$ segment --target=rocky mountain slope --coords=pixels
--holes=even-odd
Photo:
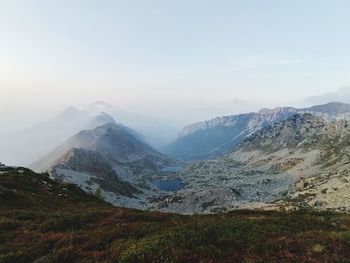
[[[298,163],[302,163],[299,168],[301,169],[299,174],[310,174],[320,166],[324,169],[333,169],[333,164],[337,167],[344,165],[349,161],[350,153],[349,143],[350,135],[350,125],[348,120],[342,120],[329,122],[322,118],[311,114],[306,113],[304,114],[296,114],[282,121],[266,127],[255,133],[242,142],[229,157],[232,159],[254,166],[263,164],[272,168],[288,170],[292,167],[296,167]]]
[[[231,151],[241,142],[255,132],[265,127],[274,123],[285,119],[297,113],[310,113],[323,118],[326,120],[350,119],[350,104],[333,103],[315,106],[308,108],[299,109],[287,107],[272,109],[263,109],[256,113],[250,113],[230,116],[220,117],[204,122],[194,124],[184,128],[180,133],[179,137],[176,141],[165,148],[164,152],[173,157],[185,160],[198,160],[212,158],[223,155]]]
[[[184,186],[180,191],[163,197],[159,201],[164,209],[179,211],[211,212],[224,211],[247,207],[260,207],[279,206],[277,200],[283,200],[279,204],[283,206],[295,206],[306,205],[322,209],[350,210],[350,193],[347,188],[349,182],[350,156],[350,124],[347,120],[327,121],[320,117],[307,113],[294,115],[264,128],[256,132],[239,144],[234,151],[227,156],[211,160],[197,162],[187,167],[179,176]]]
[[[331,122],[327,122],[320,118],[310,115],[296,115],[283,125],[276,125],[259,133],[254,135],[245,142],[240,147],[231,157],[237,159],[248,162],[252,165],[264,163],[272,168],[282,169],[286,170],[291,174],[300,178],[292,195],[292,200],[301,200],[307,204],[320,208],[327,209],[325,208],[348,210],[350,209],[350,193],[348,190],[350,162],[350,123],[345,120]],[[279,136],[280,140],[276,140],[276,132]],[[300,127],[298,130],[294,127]]]
[[[106,200],[114,204],[122,206],[144,208],[143,202],[145,197],[157,189],[152,180],[157,179],[162,169],[170,165],[176,164],[176,162],[152,149],[152,148],[129,132],[124,126],[112,122],[91,130],[85,130],[80,132],[69,139],[45,157],[31,165],[31,168],[37,171],[47,171],[55,178],[76,184],[86,191],[93,193],[100,189],[102,190]]]
[[[348,214],[332,213],[321,213],[310,211],[291,213],[240,211],[216,215],[196,216],[186,216],[154,212],[145,212],[114,207],[72,185],[53,180],[45,174],[37,174],[25,168],[0,167],[0,263],[19,262],[141,262],[279,262],[346,262],[350,257],[349,251],[350,219]]]
[[[302,114],[293,116],[284,121],[264,129],[252,136],[242,143],[234,153],[230,155],[230,158],[249,164],[249,166],[263,166],[270,170],[274,170],[285,171],[292,176],[299,179],[291,192],[291,199],[295,201],[299,200],[308,205],[322,209],[331,209],[350,210],[350,193],[348,189],[350,177],[349,178],[350,160],[350,124],[348,120],[343,120],[328,122],[321,118],[310,114]]]
[[[74,148],[81,148],[86,150],[97,151],[112,162],[124,164],[129,163],[136,162],[141,160],[148,156],[152,156],[155,161],[165,159],[165,156],[157,152],[129,132],[129,130],[113,121],[106,124],[90,130],[83,130],[71,137],[43,159],[31,166],[36,170],[45,170],[54,165],[65,153]]]
[[[25,165],[27,166],[50,152],[56,147],[78,132],[85,129],[91,129],[113,121],[112,117],[104,113],[99,112],[93,114],[71,107],[69,107],[56,116],[49,120],[32,127],[20,131],[15,133],[7,134],[2,134],[0,137],[0,157],[3,162],[13,165]]]

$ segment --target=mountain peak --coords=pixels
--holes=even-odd
[[[113,122],[102,123],[98,126],[87,130],[83,130],[76,134],[59,146],[52,152],[37,162],[32,165],[32,167],[39,171],[44,171],[55,165],[56,162],[67,152],[73,148],[81,148],[87,150],[97,151],[112,162],[123,163],[128,163],[141,160],[147,156],[152,156],[153,159],[167,159],[162,155],[140,140],[133,134],[123,127],[112,121]],[[103,114],[101,115],[109,118],[109,115]]]

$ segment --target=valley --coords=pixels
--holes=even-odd
[[[233,145],[229,152],[203,160],[177,159],[156,150],[146,143],[142,134],[119,123],[105,113],[100,113],[104,121],[95,127],[84,129],[69,137],[41,158],[31,164],[30,169],[4,165],[0,166],[0,196],[3,209],[0,216],[2,230],[0,252],[0,262],[24,262],[31,260],[46,262],[78,261],[93,262],[87,258],[91,253],[95,259],[110,262],[117,258],[122,262],[150,262],[167,254],[166,262],[183,262],[189,260],[210,262],[218,256],[221,262],[230,262],[230,257],[240,257],[239,263],[249,259],[272,260],[282,256],[287,263],[301,255],[299,262],[310,262],[304,257],[306,249],[312,257],[328,258],[332,263],[348,258],[348,214],[350,207],[350,126],[348,115],[349,107],[343,104],[332,103],[313,107],[316,113],[304,112],[290,114],[294,110],[264,110],[268,123],[253,126],[252,130]],[[279,246],[278,252],[261,254],[257,249],[248,253],[247,246],[259,248],[256,242],[264,238],[274,246]],[[233,241],[238,225],[241,230],[240,236],[255,236],[239,245]],[[11,234],[17,237],[17,243],[24,245],[22,250],[15,249],[9,238]],[[190,237],[181,235],[199,226],[203,229]],[[316,240],[312,231],[322,232],[322,238]],[[300,235],[313,245],[301,244]],[[331,248],[327,242],[329,238],[338,244]],[[91,249],[91,243],[101,242],[97,249]],[[191,256],[184,250],[184,246],[190,246]],[[229,247],[235,247],[235,255],[227,251]],[[110,236],[106,236],[110,224],[113,229]],[[170,246],[174,247],[171,253],[163,254]],[[22,215],[30,214],[30,220],[22,219]],[[221,133],[214,133],[218,140],[222,140]],[[38,237],[35,241],[28,241],[31,235]],[[215,247],[217,242],[231,245]],[[291,229],[281,235],[281,229]],[[288,242],[283,242],[284,235],[288,236]],[[220,227],[215,227],[217,221],[222,223]],[[26,231],[24,235],[18,235],[19,231]],[[293,232],[295,227],[299,228],[300,232]],[[317,222],[317,229],[310,226]],[[310,220],[306,228],[304,220]],[[176,242],[186,239],[182,245]],[[295,250],[289,246],[298,244]],[[77,246],[82,246],[79,251],[75,251]],[[42,213],[48,214],[44,220]],[[214,234],[218,239],[210,239]],[[93,230],[97,226],[101,231]],[[95,235],[101,235],[96,241]],[[268,235],[266,229],[272,230]],[[328,254],[331,249],[334,253]]]
[[[41,0],[0,0],[0,263],[350,263],[350,21],[349,17],[350,1],[267,1],[251,0],[195,1]]]
[[[328,209],[346,211],[350,210],[347,187],[350,153],[350,127],[349,123],[350,105],[339,103],[330,103],[305,109],[283,108],[261,110],[257,113],[225,117],[243,129],[251,127],[235,144],[230,146],[230,151],[208,159],[195,161],[190,158],[186,160],[177,159],[155,150],[145,142],[142,134],[114,121],[112,117],[105,113],[94,113],[103,117],[103,121],[91,129],[82,130],[67,139],[40,159],[28,166],[37,172],[48,172],[53,179],[77,185],[86,192],[93,194],[99,191],[104,200],[116,206],[120,207],[185,214],[206,214],[232,211],[238,209],[277,210],[296,210],[306,205],[318,210]],[[217,125],[222,125],[219,117],[215,123],[209,122],[207,126],[198,125],[199,129],[211,131]],[[210,133],[216,141],[227,138],[220,133]],[[189,133],[189,127],[180,132],[180,137]],[[246,127],[240,121],[243,115],[246,120]]]

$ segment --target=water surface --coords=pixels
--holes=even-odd
[[[182,187],[181,182],[183,182],[179,179],[169,179],[167,180],[155,180],[154,183],[159,190],[168,191],[177,191],[181,189]]]

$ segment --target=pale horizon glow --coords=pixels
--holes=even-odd
[[[79,0],[75,1],[13,0],[2,0],[0,6],[0,133],[28,126],[50,117],[69,105],[77,107],[99,101],[105,101],[123,110],[178,121],[180,126],[203,116],[197,115],[185,120],[180,124],[180,120],[193,111],[208,110],[206,117],[268,107],[298,105],[304,98],[336,91],[342,87],[350,85],[350,38],[348,13],[350,2],[345,0],[325,1],[289,1],[267,0],[234,1],[224,0],[214,1],[192,0],[167,1],[159,0],[145,1]]]

